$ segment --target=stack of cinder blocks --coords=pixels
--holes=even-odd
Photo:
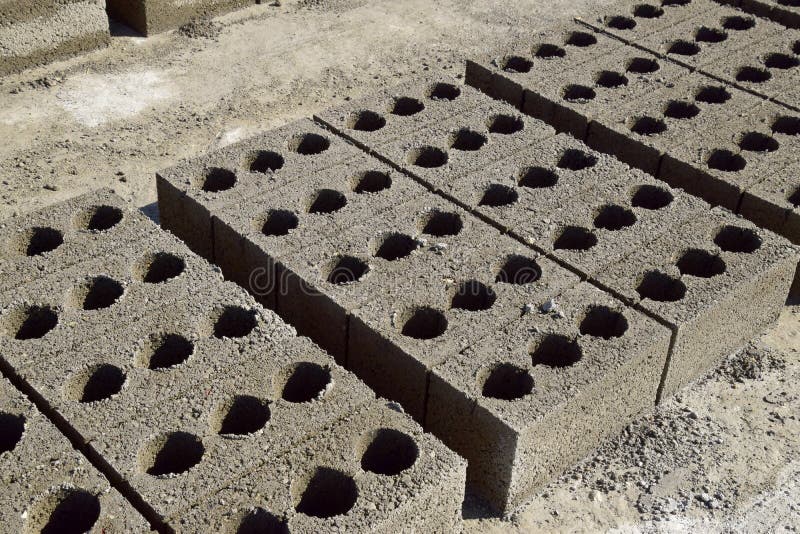
[[[113,17],[130,26],[144,35],[151,35],[179,27],[197,17],[210,17],[215,16],[258,3],[257,0],[106,0],[109,14]]]
[[[125,209],[123,201],[105,190],[6,222],[2,229],[3,243],[0,325],[3,338],[0,364],[4,374],[34,402],[153,526],[164,531],[192,532],[249,529],[307,532],[336,529],[383,532],[398,529],[449,530],[460,515],[466,463],[401,413],[392,409],[310,340],[296,335],[294,330],[233,283],[223,281],[217,270],[140,214]],[[27,528],[49,522],[54,529],[68,528],[69,513],[80,513],[87,530],[102,531],[117,493],[101,496],[101,482],[74,480],[87,491],[60,490],[61,478],[47,474],[23,488],[32,495],[11,500],[3,512],[23,519]],[[144,518],[130,519],[121,512],[116,521],[140,521],[113,530],[143,531]],[[15,469],[35,473],[36,458],[22,459]],[[25,436],[35,427],[23,425]]]
[[[110,39],[108,20],[105,10],[105,0],[0,0],[0,76],[18,72],[30,67],[69,57],[107,45]]]
[[[379,394],[400,402],[409,414],[469,461],[468,483],[500,510],[510,511],[538,486],[596,447],[599,441],[745,343],[779,314],[798,261],[797,250],[784,240],[651,177],[499,102],[443,76],[432,75],[319,114],[316,124],[304,120],[158,173],[158,191],[163,225],[220,265],[226,277],[244,284],[268,306],[324,347]],[[757,300],[759,318],[746,311]]]

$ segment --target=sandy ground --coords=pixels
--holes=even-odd
[[[386,0],[284,0],[281,6],[256,6],[189,29],[144,39],[115,24],[111,48],[0,80],[0,218],[35,209],[101,186],[109,186],[156,219],[154,172],[175,162],[312,113],[432,67],[461,76],[464,58],[500,47],[534,30],[608,2],[566,1]],[[469,498],[463,510],[467,532],[508,531],[769,531],[800,528],[800,423],[796,417],[800,410],[800,306],[787,306],[779,323],[763,340],[782,354],[757,366],[762,376],[736,382],[729,371],[713,373],[602,447],[597,454],[551,485],[506,520],[488,517],[481,503]],[[742,368],[741,356],[730,367]]]

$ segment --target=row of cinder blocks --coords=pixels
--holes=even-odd
[[[448,78],[432,75],[320,114],[316,119],[329,130],[302,121],[163,171],[157,176],[162,223],[220,265],[226,277],[238,281],[306,335],[311,336],[379,394],[401,402],[406,411],[469,461],[467,482],[500,510],[511,511],[535,488],[583,456],[664,395],[672,393],[778,317],[797,263],[797,251],[782,239],[666,185],[547,126]],[[736,229],[755,234],[759,245],[738,251]],[[650,249],[650,245],[680,235],[680,250]],[[297,151],[298,141],[314,135],[316,150]],[[207,188],[209,175],[226,175],[225,187]],[[261,152],[283,165],[252,165]],[[601,282],[608,272],[625,272],[616,285]],[[680,295],[660,288],[664,279],[684,288]],[[760,299],[759,318],[746,311],[751,300]],[[334,202],[317,203],[323,190]],[[707,275],[706,262],[717,266]]]
[[[445,532],[456,527],[464,492],[465,462],[401,413],[390,407],[321,349],[257,303],[243,289],[223,280],[214,267],[105,190],[4,222],[2,230],[4,253],[0,261],[4,291],[0,291],[1,368],[48,416],[158,530],[183,532],[255,530],[309,532],[337,530],[389,531],[407,528]],[[1,514],[49,516],[54,529],[70,528],[59,509],[72,505],[72,492],[50,497],[45,488],[34,487],[29,501],[6,499]],[[49,500],[52,509],[28,508],[30,501]],[[17,468],[33,470],[34,464],[24,463]],[[86,515],[87,529],[92,526],[92,515]]]

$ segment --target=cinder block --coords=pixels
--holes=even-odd
[[[596,280],[600,285],[647,313],[670,325],[674,332],[673,345],[659,396],[665,398],[707,370],[722,357],[741,345],[777,318],[783,306],[797,266],[798,251],[784,239],[716,207],[694,222],[680,227],[644,248],[640,253],[631,255],[614,270],[598,273]]]
[[[132,27],[144,35],[151,35],[172,29],[177,28],[195,18],[216,16],[257,3],[256,0],[183,0],[179,2],[172,0],[106,0],[108,11],[111,16]]]
[[[150,530],[148,523],[108,482],[33,405],[8,382],[0,377],[0,425],[3,437],[3,446],[0,463],[4,478],[0,515],[4,528],[10,532],[29,532],[75,530],[94,533],[111,532],[146,532]]]
[[[395,409],[376,402],[365,406],[362,410],[327,428],[315,438],[297,447],[287,455],[249,473],[172,522],[171,526],[178,532],[215,531],[241,531],[252,528],[303,533],[327,531],[370,532],[404,531],[447,532],[457,531],[464,488],[466,462]]]
[[[549,313],[535,312],[494,333],[478,344],[433,369],[427,407],[426,428],[468,460],[467,483],[498,509],[507,513],[521,504],[530,493],[592,451],[600,441],[621,431],[630,420],[652,407],[669,347],[671,331],[589,284],[584,283],[556,298],[557,307]]]
[[[800,163],[786,168],[781,172],[769,176],[759,183],[754,185],[745,192],[738,213],[759,226],[773,231],[785,237],[796,244],[800,244],[800,184],[797,179],[800,169]]]

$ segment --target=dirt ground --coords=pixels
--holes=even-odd
[[[101,186],[109,186],[156,219],[154,172],[175,162],[312,113],[429,68],[462,75],[464,58],[497,48],[571,15],[590,13],[593,6],[610,2],[518,0],[503,1],[284,0],[280,6],[262,5],[144,40],[122,26],[114,24],[111,48],[0,80],[0,218],[35,209]],[[763,338],[780,353],[761,361],[742,354],[603,446],[597,454],[551,485],[506,520],[489,517],[481,503],[469,497],[464,508],[466,532],[537,531],[678,531],[746,532],[800,529],[800,420],[800,361],[800,306],[786,306],[779,324]]]

